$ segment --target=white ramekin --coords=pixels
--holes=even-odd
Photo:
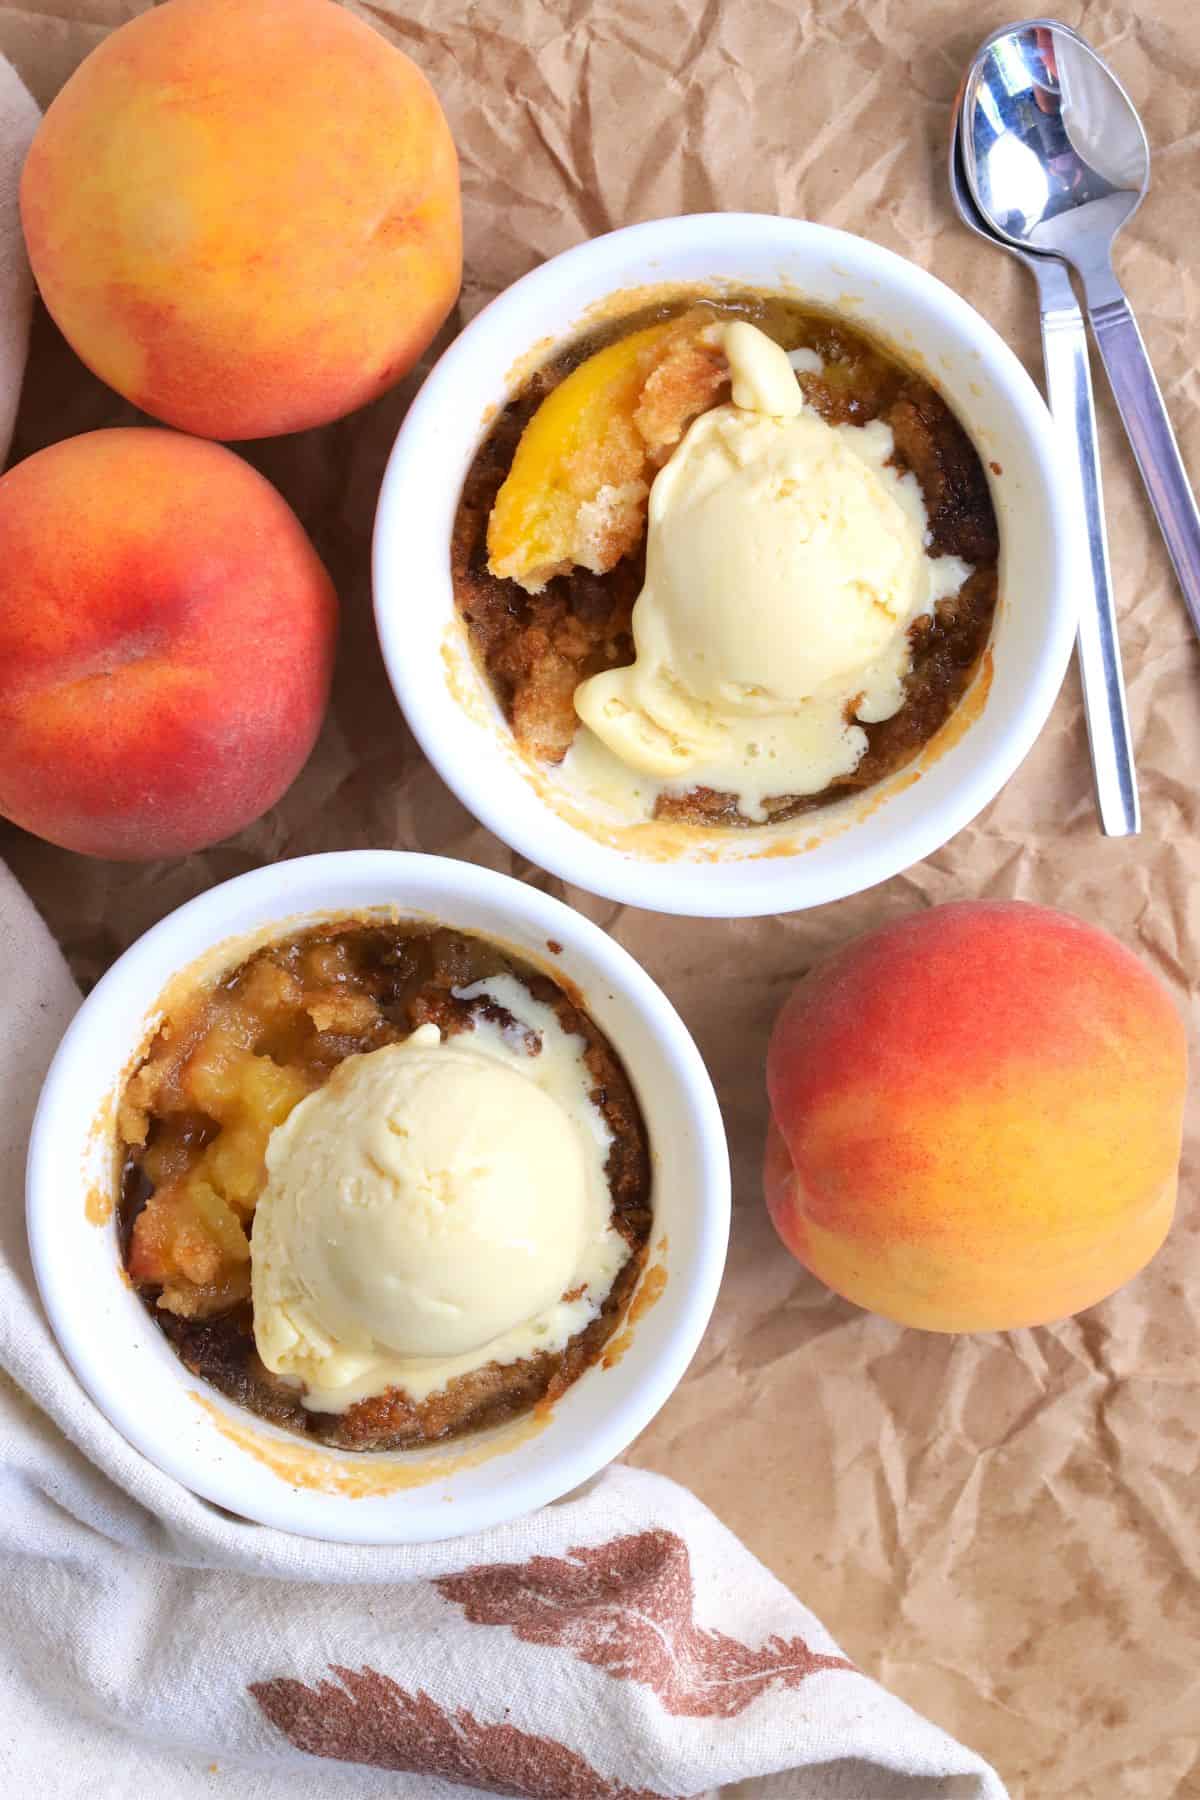
[[[541,891],[482,868],[428,856],[366,851],[315,856],[264,868],[218,886],[167,917],[126,952],[85,1000],[48,1073],[35,1119],[28,1160],[27,1215],[35,1274],[51,1324],[79,1380],[113,1425],[150,1461],[197,1493],[246,1518],[317,1538],[370,1543],[420,1542],[456,1536],[519,1516],[570,1491],[620,1453],[658,1411],[682,1376],[706,1328],[722,1272],[729,1225],[729,1164],[720,1110],[700,1054],[670,1003],[632,958],[599,928]],[[122,1079],[148,1041],[164,991],[194,965],[209,975],[233,966],[251,945],[316,918],[376,910],[441,922],[497,938],[573,985],[626,1064],[643,1109],[652,1149],[654,1223],[647,1272],[634,1299],[624,1353],[592,1368],[544,1415],[437,1449],[405,1454],[356,1455],[307,1445],[226,1401],[184,1368],[123,1276],[111,1208],[116,1176],[114,1105]]]
[[[1015,355],[970,305],[917,266],[863,239],[803,221],[747,214],[711,214],[668,219],[617,231],[558,256],[523,278],[485,309],[444,354],[415,400],[395,444],[380,493],[374,541],[375,611],[383,655],[399,704],[426,754],[461,802],[506,843],[555,875],[607,898],[665,912],[718,917],[773,913],[828,902],[869,887],[934,852],[991,800],[1025,757],[1049,714],[1069,660],[1075,625],[1066,506],[1055,483],[1053,430],[1044,403]],[[662,833],[601,837],[548,802],[544,787],[521,758],[490,690],[470,655],[454,608],[449,561],[450,531],[464,476],[488,424],[529,369],[586,325],[588,313],[619,292],[661,283],[720,283],[793,292],[875,334],[936,383],[970,432],[989,469],[1002,539],[1000,598],[986,688],[968,696],[940,740],[912,767],[851,802],[771,828],[693,834],[690,849],[664,846]]]

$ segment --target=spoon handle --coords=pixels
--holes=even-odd
[[[1140,812],[1110,572],[1094,409],[1084,322],[1066,270],[1057,259],[1029,258],[1040,292],[1042,338],[1049,403],[1062,450],[1062,472],[1073,498],[1086,546],[1086,562],[1079,571],[1081,587],[1077,645],[1099,817],[1103,832],[1110,836],[1134,835],[1140,831]]]
[[[1106,271],[1085,281],[1085,294],[1093,329],[1130,443],[1169,552],[1194,627],[1200,635],[1200,514],[1164,403],[1137,324],[1126,297],[1113,276]]]

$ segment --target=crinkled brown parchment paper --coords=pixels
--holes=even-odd
[[[836,1300],[807,1278],[777,1244],[760,1201],[758,1164],[766,1114],[760,1071],[770,1022],[790,983],[816,958],[864,928],[922,905],[974,895],[1023,897],[1062,906],[1104,925],[1149,960],[1192,1012],[1200,944],[1200,654],[1099,373],[1108,520],[1146,822],[1140,840],[1106,842],[1097,833],[1075,673],[1034,753],[997,802],[937,856],[871,893],[812,912],[750,923],[668,921],[569,892],[566,897],[614,933],[662,983],[697,1036],[724,1104],[735,1164],[735,1218],[728,1274],[710,1332],[684,1385],[630,1455],[689,1484],[814,1608],[864,1667],[990,1759],[1024,1799],[1200,1795],[1200,1227],[1194,1127],[1175,1232],[1150,1271],[1112,1301],[1059,1328],[956,1341],[902,1331]],[[1016,262],[973,241],[952,217],[942,169],[948,109],[967,55],[1012,9],[1011,0],[384,0],[361,10],[423,65],[445,102],[463,159],[468,274],[456,325],[537,261],[607,228],[681,211],[754,208],[808,217],[873,237],[930,269],[976,304],[1040,375],[1034,288]],[[397,714],[376,649],[369,607],[368,541],[377,483],[417,375],[371,409],[324,431],[249,448],[306,520],[342,591],[345,621],[333,711],[316,755],[283,804],[239,840],[185,861],[135,868],[83,861],[2,827],[0,849],[44,911],[86,985],[146,926],[202,888],[271,858],[353,846],[403,846],[474,860],[559,889],[477,827],[424,764]],[[1200,481],[1200,233],[1200,11],[1195,0],[1061,2],[1060,13],[1112,59],[1142,110],[1155,154],[1153,189],[1118,256],[1194,476]],[[43,104],[105,29],[138,9],[137,0],[48,0],[39,11],[0,6],[0,42]],[[133,415],[77,363],[41,316],[13,455]]]

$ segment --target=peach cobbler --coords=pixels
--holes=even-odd
[[[277,1424],[347,1449],[414,1446],[506,1420],[567,1388],[598,1356],[624,1312],[643,1265],[651,1220],[649,1152],[638,1104],[615,1050],[564,986],[500,946],[464,932],[409,923],[345,918],[260,947],[224,978],[173,1003],[121,1097],[121,1242],[129,1276],[183,1363],[227,1396]]]
[[[987,476],[972,442],[933,385],[848,324],[786,297],[682,295],[607,323],[571,344],[528,379],[480,445],[465,482],[453,529],[452,572],[458,611],[522,751],[534,763],[575,777],[580,788],[628,804],[631,816],[737,826],[787,818],[878,782],[917,756],[964,694],[983,656],[997,599],[998,535]]]

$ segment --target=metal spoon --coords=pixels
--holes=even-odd
[[[1085,327],[1066,269],[1056,258],[1030,254],[1013,247],[987,230],[969,191],[962,166],[958,110],[956,106],[950,144],[949,175],[952,200],[964,224],[991,245],[1009,250],[1034,273],[1039,288],[1042,336],[1048,396],[1062,451],[1062,475],[1070,487],[1086,538],[1087,558],[1080,566],[1081,588],[1077,645],[1099,816],[1104,834],[1112,836],[1132,835],[1140,831],[1140,813],[1121,666],[1105,529],[1100,468]]]
[[[1112,241],[1143,199],[1149,180],[1149,145],[1132,101],[1106,63],[1070,28],[1054,20],[1036,19],[1003,28],[984,42],[968,73],[961,106],[963,167],[974,199],[987,227],[1013,246],[1060,256],[1078,272],[1095,335],[1117,403],[1195,628],[1200,634],[1200,515],[1140,332],[1111,264]]]

